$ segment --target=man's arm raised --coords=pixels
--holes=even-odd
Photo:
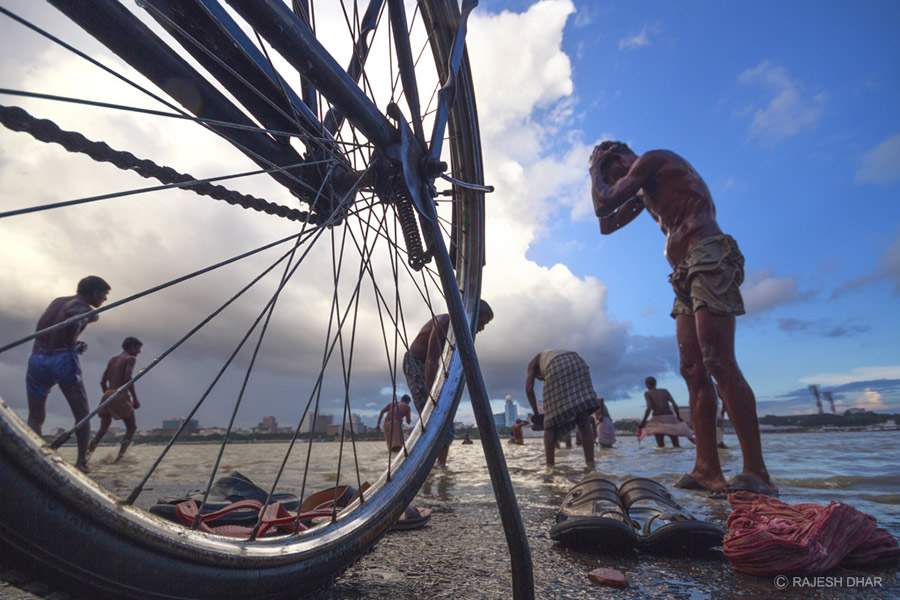
[[[643,210],[644,204],[639,192],[646,181],[653,175],[658,164],[658,157],[652,152],[646,153],[635,160],[628,172],[610,187],[603,179],[600,166],[605,156],[597,147],[592,155],[590,171],[592,184],[592,199],[596,216],[600,218],[601,232],[605,234],[611,233],[629,223]]]
[[[610,234],[626,225],[635,219],[644,210],[644,205],[642,201],[638,196],[634,196],[613,212],[599,218],[601,234]]]

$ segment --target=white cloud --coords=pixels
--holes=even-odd
[[[651,45],[647,35],[648,26],[645,24],[639,33],[623,38],[619,41],[619,50],[629,50]]]
[[[860,183],[873,183],[886,185],[900,179],[900,134],[896,134],[883,141],[863,155],[860,167],[855,176],[855,182]]]
[[[498,190],[487,196],[487,246],[483,293],[496,312],[495,320],[479,337],[479,354],[491,394],[521,396],[525,364],[537,352],[548,347],[568,347],[581,353],[591,365],[595,378],[618,390],[648,373],[663,373],[678,357],[670,338],[633,340],[624,325],[610,318],[606,310],[608,287],[599,279],[574,275],[565,265],[542,266],[524,258],[551,218],[582,219],[591,216],[587,190],[587,159],[591,150],[569,126],[574,101],[571,63],[561,48],[564,27],[575,10],[571,0],[541,0],[522,13],[473,13],[468,41],[476,87],[487,182]],[[177,191],[162,200],[121,202],[121,211],[98,211],[87,206],[61,218],[48,217],[45,221],[20,219],[15,229],[0,235],[0,256],[13,256],[20,267],[0,270],[0,284],[8,291],[0,305],[0,319],[28,333],[51,297],[71,293],[77,278],[92,272],[109,277],[115,299],[261,243],[295,231],[293,223],[270,230],[273,219]],[[126,310],[106,312],[86,333],[93,345],[85,372],[98,371],[123,336],[133,332],[144,340],[148,360],[211,310],[196,300],[211,289],[236,290],[262,267],[242,264],[166,293],[159,302],[136,302]],[[304,360],[316,346],[320,356],[324,331],[314,328],[307,315],[329,312],[330,261],[326,259],[303,275],[303,284],[284,291],[265,346],[274,350],[259,358],[267,372],[251,383],[259,401],[295,397],[288,374],[316,368],[317,362]],[[83,161],[99,176],[85,176],[79,159],[64,161],[61,148],[23,143],[0,137],[0,151],[20,159],[17,165],[0,163],[8,197],[26,197],[36,174],[53,177],[54,196],[42,202],[132,186],[137,176]],[[147,408],[146,419],[156,410],[164,415],[198,397],[201,374],[218,368],[262,304],[251,307],[236,304],[225,313],[221,330],[201,334],[194,345],[182,351]],[[164,148],[179,168],[200,177],[229,172],[236,159],[193,130],[176,130],[177,144],[157,130],[155,122],[117,126],[112,143],[156,159]],[[353,390],[360,402],[382,402],[385,379],[364,379],[386,360],[381,336],[360,334],[354,350],[354,378],[362,374],[361,387]],[[120,101],[105,82],[96,81],[65,61],[54,59],[44,79],[69,90],[102,89],[107,100]],[[294,200],[265,178],[249,184],[255,194],[290,205]],[[21,404],[21,372],[3,378],[3,393],[10,387]],[[379,318],[370,301],[360,322],[375,323]],[[427,314],[405,314],[408,328],[425,321]],[[267,298],[275,284],[269,280],[255,298]],[[627,351],[639,355],[640,361],[621,362]],[[344,227],[327,232],[340,243]],[[345,306],[353,290],[344,289],[340,299]],[[67,107],[59,107],[54,118],[66,118]],[[290,421],[290,415],[272,411],[280,421]],[[17,354],[8,364],[22,364],[25,359]],[[367,296],[375,296],[368,281]],[[246,351],[238,361],[248,363]]]
[[[878,392],[873,390],[868,389],[860,396],[851,400],[853,408],[859,408],[872,411],[884,410],[886,407],[883,401],[882,395]]]
[[[813,126],[821,117],[824,111],[825,98],[824,94],[807,95],[801,82],[792,79],[785,68],[764,60],[755,67],[746,70],[739,75],[738,80],[741,84],[752,87],[763,87],[769,102],[763,107],[750,107],[753,117],[750,127],[750,135],[766,143],[777,143]]]
[[[745,279],[741,287],[741,292],[745,305],[745,309],[748,314],[755,314],[769,310],[779,305],[789,303],[796,299],[797,291],[797,284],[793,277],[787,276],[777,277],[768,270],[758,270],[746,274]]]

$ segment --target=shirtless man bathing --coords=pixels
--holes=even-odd
[[[121,392],[112,402],[101,408],[97,413],[101,420],[100,427],[88,448],[88,457],[93,453],[107,432],[113,419],[122,420],[126,427],[126,433],[121,442],[119,451],[115,462],[121,460],[134,437],[136,430],[135,410],[140,409],[140,404],[134,384]],[[122,344],[123,352],[110,359],[101,379],[100,384],[103,392],[101,404],[105,402],[132,379],[137,356],[141,353],[143,343],[135,337],[126,337]]]
[[[668,150],[653,150],[638,156],[626,144],[606,140],[594,149],[590,159],[593,204],[603,234],[610,234],[633,221],[645,208],[658,224],[667,238],[665,254],[674,272],[668,277],[676,293],[672,315],[676,322],[676,333],[680,356],[680,369],[688,388],[697,449],[696,461],[692,472],[683,476],[674,486],[686,489],[727,490],[747,490],[771,495],[778,494],[763,461],[754,393],[740,371],[734,352],[735,317],[745,313],[739,287],[743,279],[743,258],[734,239],[722,233],[717,223],[715,207],[705,182],[684,158]],[[712,380],[717,384],[740,443],[743,457],[743,471],[727,483],[722,473],[716,446],[716,396]]]
[[[79,357],[87,348],[87,344],[77,340],[88,324],[98,321],[98,315],[92,315],[59,329],[36,337],[28,364],[26,376],[26,387],[29,411],[28,424],[40,436],[46,415],[46,401],[52,387],[58,384],[68,402],[76,423],[80,421],[89,414],[88,400],[83,381]],[[110,287],[101,277],[87,276],[78,283],[76,295],[57,298],[52,301],[38,321],[35,331],[40,331],[101,306],[107,299]],[[75,431],[78,449],[76,467],[84,472],[88,472],[86,456],[90,431],[86,423]]]

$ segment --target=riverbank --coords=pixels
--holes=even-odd
[[[657,597],[690,600],[732,598],[862,599],[900,597],[897,565],[831,573],[845,578],[840,587],[817,585],[812,580],[782,591],[773,578],[752,577],[733,571],[719,549],[696,556],[656,556],[636,552],[623,556],[605,556],[570,551],[550,541],[548,534],[566,492],[575,483],[593,472],[618,484],[634,476],[651,477],[669,486],[694,463],[692,447],[662,449],[626,436],[612,449],[598,451],[594,468],[585,467],[581,448],[558,450],[556,468],[545,468],[540,440],[527,440],[524,446],[503,445],[533,557],[536,598],[552,600],[591,599],[599,597],[626,599]],[[368,598],[398,600],[442,599],[505,600],[511,597],[509,554],[480,445],[455,445],[451,449],[448,468],[433,470],[414,503],[434,510],[432,520],[421,530],[392,533],[314,599],[328,600]],[[875,434],[843,433],[766,436],[764,444],[768,466],[781,490],[781,499],[788,503],[842,501],[874,516],[894,537],[900,536],[900,469],[894,463],[900,451],[900,437],[888,432]],[[102,453],[91,475],[116,491],[150,456],[151,447],[138,447],[126,464],[107,464]],[[673,489],[673,496],[698,518],[724,523],[730,511],[726,502],[703,494]],[[156,488],[153,495],[187,488],[203,474],[186,471],[197,461],[188,460],[200,447],[187,448],[181,468],[166,474],[174,489]],[[602,588],[588,581],[587,572],[600,566],[624,572],[630,584],[626,589]],[[16,586],[0,587],[1,600],[34,600],[39,597],[63,600],[52,589],[36,594]],[[741,467],[737,439],[725,435],[730,449],[719,452],[728,477]],[[246,461],[260,464],[272,447],[248,444]],[[847,586],[850,577],[869,578],[869,586]],[[265,467],[256,467],[260,480],[269,475]]]

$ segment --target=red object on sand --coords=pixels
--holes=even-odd
[[[602,585],[620,588],[628,587],[628,582],[624,574],[616,570],[608,568],[599,568],[591,571],[588,575],[589,579],[593,582]]]
[[[735,492],[728,497],[733,511],[728,520],[729,533],[725,536],[723,547],[725,556],[737,570],[753,575],[766,576],[781,574],[795,574],[812,575],[824,573],[837,566],[854,567],[881,561],[894,560],[900,557],[900,549],[896,540],[884,529],[878,528],[874,518],[840,502],[832,502],[827,506],[806,503],[790,505],[768,496],[747,492]]]

